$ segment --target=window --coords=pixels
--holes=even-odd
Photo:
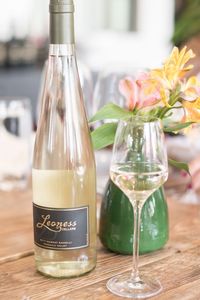
[[[98,70],[109,64],[124,63],[130,64],[130,61],[134,67],[153,67],[161,63],[168,54],[171,46],[171,39],[174,28],[174,0],[93,0],[74,0],[76,3],[76,26],[77,40],[84,54],[81,58],[85,61],[93,68]]]
[[[111,1],[107,1],[107,10],[105,5],[104,12],[106,16],[105,23],[105,28],[112,30],[131,31],[136,31],[137,10],[137,0],[109,0]]]

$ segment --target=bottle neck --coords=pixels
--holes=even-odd
[[[49,49],[49,56],[57,57],[68,56],[75,56],[75,45],[73,44],[50,44]]]
[[[75,43],[74,32],[74,15],[72,12],[68,13],[55,13],[51,12],[50,15],[50,44],[59,45],[63,44],[66,45],[70,44],[71,45]]]

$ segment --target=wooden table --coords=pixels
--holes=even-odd
[[[114,275],[131,271],[132,256],[123,256],[111,253],[105,250],[99,242],[98,251],[98,261],[96,269],[88,275],[75,279],[53,279],[44,277],[36,272],[34,264],[32,228],[32,215],[31,190],[23,192],[0,193],[0,218],[1,222],[0,241],[0,300],[49,300],[53,299],[62,300],[108,300],[121,299],[108,292],[105,286],[108,279]],[[170,218],[170,241],[164,249],[150,254],[141,256],[140,261],[141,270],[145,273],[159,278],[162,283],[164,290],[162,294],[153,298],[157,300],[181,300],[200,299],[200,206],[180,204],[171,199],[169,200]]]

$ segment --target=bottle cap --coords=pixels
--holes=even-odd
[[[50,13],[73,13],[74,11],[74,5],[73,0],[50,0],[50,2],[49,9]]]
[[[53,44],[74,44],[74,5],[73,0],[50,0],[49,11],[50,9],[50,43]]]

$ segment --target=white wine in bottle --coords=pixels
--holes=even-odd
[[[43,95],[41,103],[41,110],[36,137],[34,153],[32,177],[33,183],[33,211],[34,227],[35,257],[37,270],[46,275],[54,277],[72,277],[81,275],[92,270],[96,264],[96,178],[94,158],[87,121],[85,113],[76,60],[74,41],[74,24],[73,17],[74,9],[73,0],[50,0],[50,46],[47,72],[43,90]]]

